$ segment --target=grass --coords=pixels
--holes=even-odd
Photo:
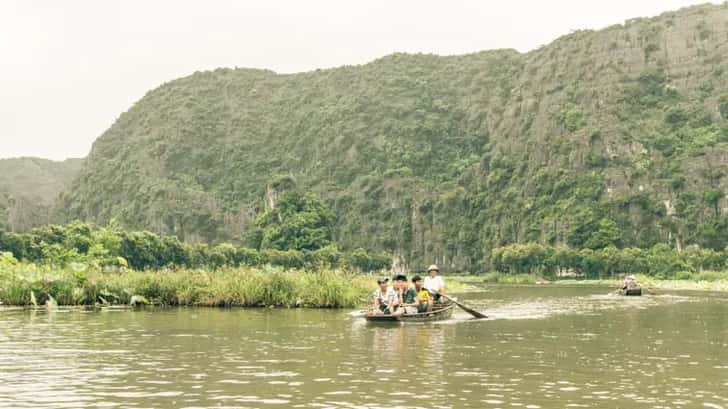
[[[234,306],[261,307],[265,306],[335,308],[360,306],[367,302],[372,291],[376,288],[375,277],[338,270],[324,269],[315,271],[293,270],[270,266],[233,268],[217,270],[140,271],[130,270],[122,272],[79,271],[69,268],[61,269],[48,266],[14,262],[4,262],[0,261],[0,304],[22,306],[41,305],[54,300],[61,306],[78,305],[106,305],[152,304],[172,306]],[[448,293],[464,292],[475,287],[463,280],[446,277]]]
[[[249,306],[316,307],[325,308],[354,307],[362,304],[376,286],[371,277],[333,270],[307,271],[284,270],[276,267],[241,268],[213,271],[194,270],[142,272],[138,271],[127,271],[119,273],[94,272],[80,273],[66,269],[62,270],[39,266],[19,264],[0,268],[0,303],[7,305],[31,305],[33,296],[38,304],[43,304],[52,297],[60,305],[128,304],[133,303],[149,303],[173,306]]]
[[[0,304],[25,306],[33,304],[33,299],[39,305],[55,300],[59,305],[140,304],[148,303],[172,306],[233,306],[262,307],[266,306],[330,308],[355,307],[362,305],[376,287],[373,277],[336,270],[325,269],[316,271],[286,270],[279,267],[239,268],[213,271],[197,270],[163,271],[85,272],[19,263],[13,264],[0,264]],[[638,274],[638,282],[648,289],[728,291],[728,271],[721,272],[708,271],[699,273],[678,273],[679,279],[662,279]],[[445,275],[448,293],[460,293],[475,288],[477,284],[535,284],[540,279],[538,275],[489,273],[484,275]],[[589,280],[562,279],[554,282],[563,285],[603,285],[617,288],[621,281],[617,279]]]

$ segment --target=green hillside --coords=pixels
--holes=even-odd
[[[76,177],[82,167],[83,159],[70,159],[60,162],[43,159],[27,157],[23,158],[0,159],[0,229],[15,231],[27,231],[33,227],[43,225],[55,220],[54,206],[60,192],[68,187],[72,179]]]
[[[692,244],[723,250],[728,241],[728,4],[688,8],[649,19],[636,19],[598,31],[577,31],[529,53],[499,50],[456,56],[394,54],[367,64],[288,75],[259,70],[229,69],[201,72],[164,84],[143,97],[95,142],[83,170],[61,200],[64,218],[104,223],[114,218],[124,227],[175,235],[187,241],[230,241],[256,247],[262,244],[255,217],[276,204],[284,191],[314,192],[333,210],[333,240],[344,251],[360,247],[387,252],[414,269],[433,262],[455,270],[479,270],[490,266],[491,249],[508,243],[528,242],[598,249],[609,245],[647,247],[663,242],[679,248]]]

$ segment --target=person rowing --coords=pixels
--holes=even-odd
[[[439,268],[434,264],[429,266],[427,271],[428,275],[424,280],[424,288],[435,294],[434,297],[435,302],[439,302],[441,297],[440,294],[444,292],[445,287],[445,283],[443,279],[439,274]]]
[[[630,274],[625,277],[621,288],[623,290],[633,289],[639,287],[637,283],[636,278],[635,276]]]
[[[459,302],[455,299],[446,295],[444,291],[445,283],[442,277],[438,275],[439,269],[435,264],[428,266],[428,277],[425,278],[424,283],[424,288],[431,293],[432,292],[435,303],[441,303],[441,298],[444,298],[446,301],[454,303],[459,307],[477,319],[488,318],[485,314],[479,312]]]

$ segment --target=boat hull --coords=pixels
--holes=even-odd
[[[385,323],[410,322],[428,322],[449,319],[452,315],[455,305],[452,303],[448,303],[439,308],[434,309],[430,312],[419,313],[415,314],[393,315],[366,315],[365,318],[368,322]]]
[[[630,289],[626,289],[621,291],[621,294],[625,296],[641,296],[642,294],[642,289],[640,288],[632,288]]]

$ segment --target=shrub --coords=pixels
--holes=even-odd
[[[665,115],[665,121],[668,125],[674,129],[678,128],[686,124],[689,118],[688,113],[683,109],[679,107],[674,107],[669,109]]]
[[[267,261],[260,252],[256,251],[258,250],[242,247],[236,248],[235,257],[235,261],[238,265],[249,266],[253,266],[265,264]]]
[[[331,268],[335,268],[339,267],[344,257],[342,253],[338,249],[335,245],[330,245],[314,251],[313,253],[315,261],[315,267],[322,266],[326,266]]]
[[[584,113],[576,106],[572,105],[568,105],[561,113],[558,118],[560,124],[566,129],[571,132],[577,131],[586,125],[586,118]]]
[[[346,256],[346,264],[352,268],[359,271],[366,272],[379,271],[387,269],[391,266],[391,257],[381,254],[369,254],[364,249],[358,248]]]
[[[708,271],[704,271],[694,275],[693,279],[700,281],[705,281],[712,282],[722,280],[728,280],[728,272]]]
[[[268,262],[269,263],[274,266],[279,266],[289,268],[303,268],[305,264],[304,256],[302,252],[294,250],[285,251],[275,250],[265,250],[264,254]]]
[[[693,280],[694,278],[694,273],[693,273],[689,271],[679,271],[675,273],[673,278],[677,280]]]
[[[11,252],[0,252],[0,266],[6,266],[15,265],[19,262],[18,261],[13,255]]]

